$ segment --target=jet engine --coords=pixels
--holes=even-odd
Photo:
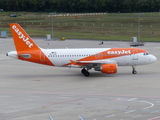
[[[117,73],[118,66],[116,65],[118,64],[113,63],[115,64],[102,64],[101,66],[97,67],[94,68],[95,71],[101,71],[103,73],[109,74],[113,74]]]

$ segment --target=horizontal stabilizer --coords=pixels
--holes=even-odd
[[[30,58],[32,56],[29,54],[19,54],[18,56],[25,58]]]

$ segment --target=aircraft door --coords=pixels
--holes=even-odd
[[[40,53],[40,61],[45,61],[45,55],[41,50]]]
[[[137,50],[133,50],[133,60],[138,60],[138,53],[137,55],[138,51]]]

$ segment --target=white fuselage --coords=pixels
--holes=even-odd
[[[146,53],[139,53],[133,54],[122,56],[117,56],[112,58],[108,58],[106,59],[103,57],[107,55],[108,54],[103,54],[97,55],[95,54],[111,49],[109,48],[86,48],[82,49],[42,49],[42,50],[46,56],[50,59],[55,66],[59,66],[59,67],[64,65],[70,62],[70,60],[76,61],[84,58],[85,57],[94,56],[95,59],[91,61],[100,61],[105,62],[106,60],[106,63],[112,62],[116,62],[118,65],[119,66],[127,66],[138,65],[142,65],[149,64],[155,61],[156,61],[156,57],[150,54]],[[109,56],[113,56],[115,55],[111,55]],[[41,59],[43,59],[42,57]],[[77,67],[76,65],[75,67]]]

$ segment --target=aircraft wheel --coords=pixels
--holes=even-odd
[[[84,67],[81,71],[82,74],[85,74],[86,70]]]
[[[86,77],[90,76],[90,74],[87,70],[84,74]]]
[[[83,75],[87,77],[90,76],[90,74],[84,67],[81,71],[82,74],[85,74]]]
[[[131,72],[134,74],[137,74],[137,71],[135,70]]]
[[[135,66],[132,66],[133,70],[132,72],[133,74],[137,74],[137,71],[135,70]]]

